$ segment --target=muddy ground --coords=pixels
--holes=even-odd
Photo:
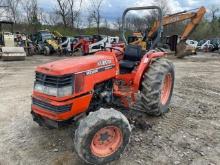
[[[116,164],[123,165],[160,164],[176,164],[215,165],[220,164],[220,55],[214,54],[200,54],[200,55],[182,60],[172,59],[176,68],[176,80],[174,93],[169,113],[162,117],[156,118],[145,116],[148,126],[146,129],[134,128],[131,141],[121,159],[110,164],[112,165]],[[33,57],[28,57],[26,61],[20,62],[4,62],[0,61],[0,165],[13,165],[17,164],[26,165],[31,165],[35,164],[40,165],[50,164],[55,165],[79,165],[83,163],[77,156],[73,149],[72,137],[73,133],[73,129],[71,126],[57,130],[48,130],[39,126],[33,122],[30,114],[31,100],[31,94],[33,86],[34,74],[34,70],[37,65],[60,58],[54,57],[35,56]]]

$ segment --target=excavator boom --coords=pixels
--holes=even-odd
[[[187,20],[190,20],[188,24],[185,27],[183,32],[180,36],[180,40],[179,43],[176,43],[173,45],[177,44],[175,49],[177,58],[182,58],[185,56],[190,55],[193,53],[195,53],[195,48],[191,47],[185,43],[185,41],[197,26],[200,23],[206,12],[206,10],[204,7],[200,7],[196,12],[189,11],[185,11],[177,13],[163,17],[162,25],[165,26],[172,24],[173,24]],[[150,32],[148,34],[148,39],[150,40],[154,40],[155,36],[157,35],[157,31],[159,27],[159,25],[158,21],[155,21],[152,27]]]
[[[181,36],[181,40],[183,40],[187,38],[196,27],[201,21],[204,16],[206,12],[206,10],[204,7],[200,7],[197,12],[184,11],[182,12],[177,13],[163,17],[162,25],[164,26],[175,23],[181,22],[186,20],[191,19],[190,23],[185,27],[184,31]],[[157,31],[159,25],[158,21],[155,21],[151,30],[148,34],[148,38],[152,38]]]
[[[178,37],[176,37],[177,39],[172,41],[172,45],[175,45],[173,50],[175,50],[177,58],[181,58],[185,56],[190,55],[193,53],[195,53],[195,49],[190,47],[189,45],[186,45],[185,41],[197,26],[200,23],[206,12],[206,11],[205,7],[199,7],[197,11],[193,11],[197,9],[195,9],[188,11],[179,12],[171,15],[164,16],[162,20],[162,25],[163,27],[168,25],[177,23],[182,22],[186,20],[190,20],[188,24],[185,27],[183,32],[180,36],[180,40],[177,44]],[[146,38],[144,40],[144,36],[140,37],[139,33],[133,33],[133,36],[129,36],[132,38],[136,39],[128,44],[136,45],[140,45],[144,51],[146,48],[150,47],[149,46],[147,41],[153,42],[158,36],[158,30],[160,26],[160,22],[159,21],[155,21],[151,29],[148,33]]]
[[[206,9],[203,7],[202,7],[196,12],[194,17],[191,17],[191,21],[189,22],[185,28],[185,29],[181,36],[181,40],[184,40],[188,38],[188,37],[193,31],[202,20],[206,12]]]

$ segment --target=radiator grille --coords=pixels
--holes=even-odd
[[[73,85],[73,75],[56,76],[47,75],[42,73],[36,72],[36,83],[37,83],[47,86],[59,88],[71,85]]]
[[[54,112],[59,113],[66,112],[71,110],[71,103],[70,105],[60,106],[55,106],[50,104],[34,98],[32,98],[32,104],[41,108],[44,109]]]

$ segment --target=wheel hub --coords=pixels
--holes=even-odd
[[[95,135],[92,140],[90,148],[91,148],[91,152],[96,156],[101,157],[106,157],[111,155],[118,150],[118,149],[121,145],[123,140],[122,136],[122,132],[121,131],[118,127],[112,126],[108,126],[99,130]]]
[[[112,137],[107,133],[109,132],[106,132],[102,134],[101,133],[99,141],[104,142],[108,140],[108,139]]]
[[[166,104],[169,99],[172,87],[172,77],[170,73],[166,74],[164,78],[162,87],[161,92],[161,102],[164,106]]]

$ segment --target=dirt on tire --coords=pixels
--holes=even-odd
[[[86,162],[92,164],[105,164],[114,160],[115,160],[119,159],[128,143],[129,143],[131,132],[131,128],[129,123],[126,117],[120,112],[113,109],[105,109],[101,108],[100,110],[93,112],[92,112],[85,118],[81,120],[79,125],[75,133],[74,143],[75,145],[75,149],[80,158]],[[98,131],[100,131],[100,130],[108,127],[112,127],[112,126],[116,127],[121,133],[121,142],[118,146],[112,153],[105,155],[98,156],[92,151],[93,141]],[[108,147],[105,142],[105,144],[101,145],[96,143],[95,146],[99,152],[97,153],[102,153],[106,151],[102,149],[104,145]],[[106,139],[108,144],[109,143],[106,136],[107,136],[108,129],[105,129],[105,130],[101,136],[96,138],[102,138]],[[98,143],[101,143],[99,139]],[[115,144],[111,145],[109,146],[111,147]],[[97,146],[101,146],[102,147],[97,147]],[[110,149],[113,150],[113,148]]]

